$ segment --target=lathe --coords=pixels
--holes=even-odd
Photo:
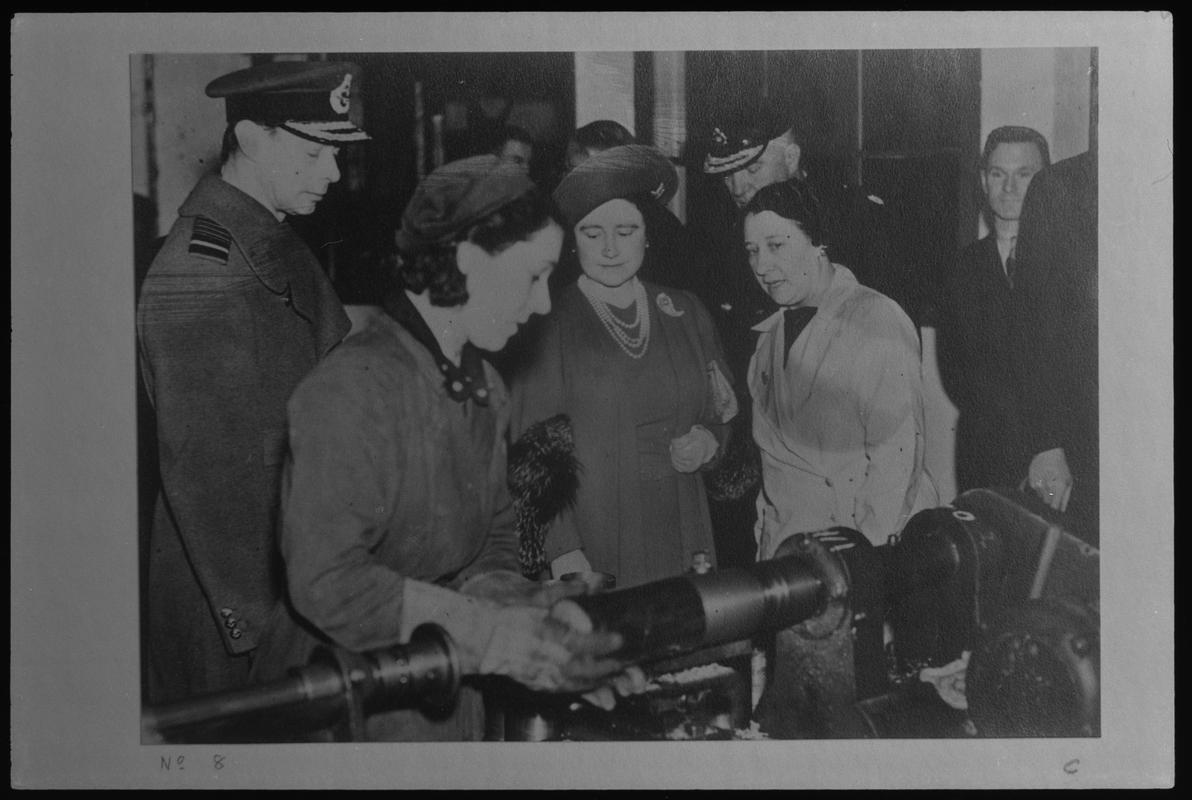
[[[642,667],[650,681],[644,694],[621,698],[614,711],[602,711],[574,696],[537,695],[503,680],[484,679],[490,740],[589,740],[811,738],[1088,737],[1100,734],[1099,653],[1099,551],[1053,522],[1024,496],[978,489],[961,495],[953,504],[919,513],[889,543],[876,548],[857,532],[842,528],[791,535],[769,561],[577,597],[597,628],[619,631],[625,641],[619,656]],[[338,724],[341,739],[360,739],[365,716],[377,709],[439,704],[453,696],[461,680],[451,641],[442,630],[424,625],[406,645],[361,655],[329,650],[287,681],[145,710],[145,738],[155,741],[267,740],[269,726]]]

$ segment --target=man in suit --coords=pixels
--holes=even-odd
[[[1021,390],[1021,421],[1027,455],[1026,484],[1043,502],[1063,515],[1072,533],[1096,545],[1099,541],[1098,311],[1097,168],[1095,152],[1089,151],[1059,162],[1035,175],[1024,201],[1017,246],[1018,270],[1014,293],[1014,359]]]
[[[1034,175],[1050,162],[1047,140],[1032,128],[1005,125],[992,131],[985,141],[980,169],[980,183],[988,235],[964,248],[945,280],[940,299],[938,354],[940,371],[945,388],[959,412],[956,437],[956,474],[958,490],[1016,486],[1022,481],[1025,452],[1021,434],[1019,388],[1012,361],[1011,319],[1011,295],[1017,262],[1015,251],[1024,197]]]
[[[289,216],[311,214],[340,174],[336,161],[340,146],[369,138],[357,123],[358,69],[349,63],[276,62],[221,76],[207,86],[206,95],[226,100],[227,121],[220,169],[198,181],[144,277],[137,310],[137,335],[144,384],[156,415],[160,486],[150,535],[145,596],[146,699],[151,705],[172,702],[192,695],[238,688],[247,681],[252,654],[281,587],[274,538],[282,466],[286,450],[286,403],[297,382],[349,332],[349,319],[314,254],[284,220]]]

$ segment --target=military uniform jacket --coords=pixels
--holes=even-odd
[[[186,558],[230,655],[253,649],[279,589],[274,544],[281,471],[286,450],[286,403],[292,391],[318,360],[347,334],[350,323],[318,261],[293,230],[256,201],[217,176],[202,178],[180,209],[179,216],[147,274],[137,312],[137,330],[145,384],[156,411],[162,493],[155,511],[153,539],[171,535],[181,539],[182,550],[154,547],[149,569],[179,575],[177,565],[154,564],[154,558]],[[150,592],[149,606],[170,602]]]

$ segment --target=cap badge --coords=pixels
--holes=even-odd
[[[333,110],[338,114],[344,114],[348,112],[350,103],[350,90],[352,75],[348,72],[340,85],[330,93],[330,103]]]
[[[652,198],[657,199],[661,198],[665,191],[665,181],[659,184],[655,189],[650,192]]]
[[[727,144],[727,137],[719,127],[714,127],[712,134],[712,141],[721,146]]]

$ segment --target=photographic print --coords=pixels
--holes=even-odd
[[[1043,15],[1052,38],[988,13],[988,37],[923,33],[976,15],[888,14],[795,14],[487,14],[453,31],[500,30],[500,40],[449,36],[460,15],[250,15],[234,43],[187,46],[166,36],[121,37],[125,96],[110,88],[124,194],[105,284],[116,296],[105,315],[117,341],[103,406],[121,405],[120,468],[107,475],[125,530],[111,539],[120,569],[121,644],[115,666],[121,755],[135,766],[101,785],[315,787],[679,788],[1077,786],[1114,784],[1123,733],[1151,729],[1160,762],[1170,749],[1170,717],[1118,717],[1135,696],[1121,687],[1120,581],[1145,580],[1146,565],[1122,558],[1122,461],[1149,441],[1147,431],[1107,432],[1119,409],[1120,326],[1118,193],[1105,195],[1122,139],[1117,48],[1102,36],[1112,15]],[[1170,189],[1159,188],[1154,259],[1170,282]],[[1169,412],[1171,379],[1160,356],[1155,388]],[[761,21],[789,31],[790,38],[748,36]],[[582,20],[595,39],[580,42],[558,26]],[[1156,641],[1155,668],[1170,668],[1170,642]],[[1164,783],[1160,768],[1117,785]],[[1171,547],[1160,521],[1151,552]],[[617,41],[633,22],[658,26]],[[1138,186],[1167,187],[1161,170]]]

